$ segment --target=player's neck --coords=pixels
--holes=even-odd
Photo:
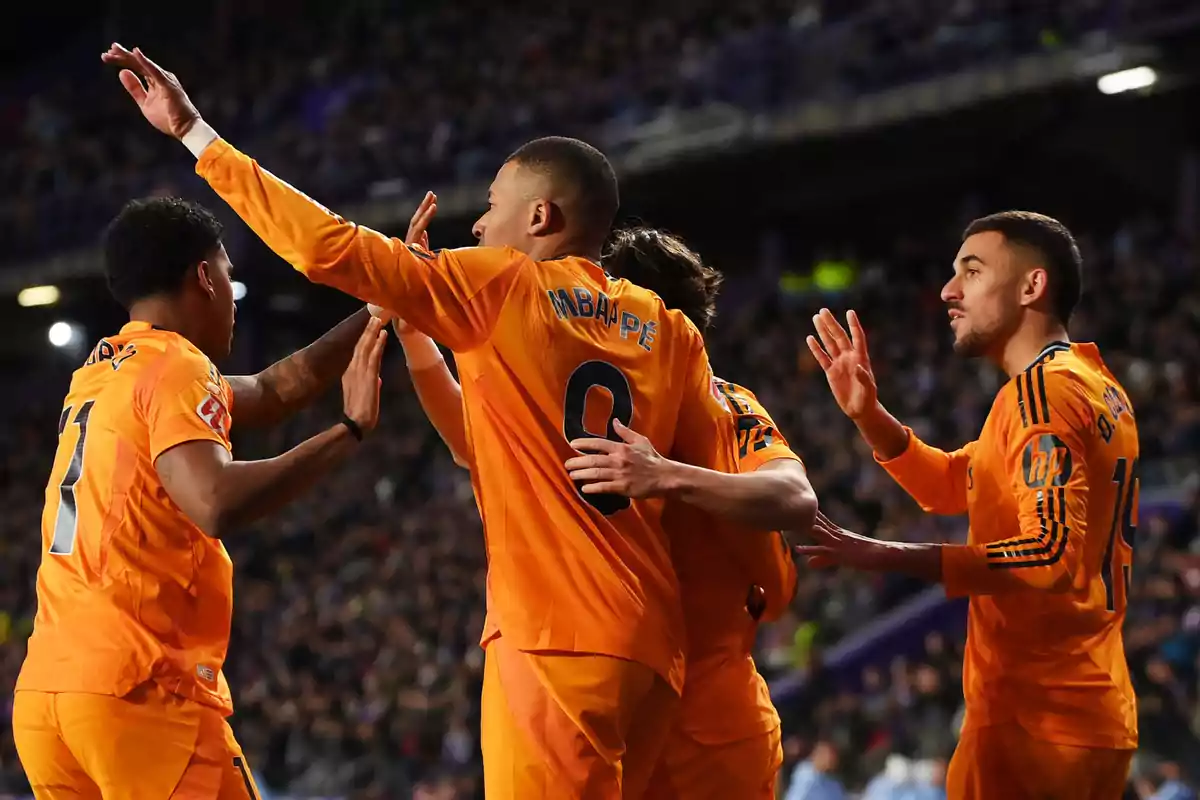
[[[559,238],[545,238],[536,239],[531,246],[528,255],[535,261],[549,261],[573,256],[587,259],[599,264],[601,256],[601,247],[592,245],[587,245],[577,240],[565,237]]]
[[[1060,322],[1048,320],[1040,320],[1035,324],[1024,324],[1007,341],[1003,349],[995,359],[999,365],[1010,378],[1021,373],[1031,365],[1048,345],[1055,342],[1069,342],[1069,337],[1066,329]]]
[[[147,298],[133,304],[129,310],[130,321],[145,322],[156,328],[177,333],[195,344],[197,343],[195,326],[189,323],[189,314],[176,302],[162,298]]]

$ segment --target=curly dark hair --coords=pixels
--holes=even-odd
[[[677,236],[654,228],[639,226],[615,231],[603,258],[603,264],[611,273],[655,292],[669,308],[681,310],[705,334],[716,315],[715,302],[723,277],[719,270],[709,266]]]
[[[139,300],[156,295],[173,294],[181,288],[188,270],[202,261],[211,258],[221,245],[223,226],[211,211],[196,203],[176,197],[157,197],[129,201],[109,225],[104,235],[105,275],[110,292],[117,301],[127,308]]]

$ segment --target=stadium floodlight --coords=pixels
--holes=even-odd
[[[56,286],[50,285],[31,286],[20,291],[17,298],[19,306],[25,307],[48,306],[56,304],[60,297],[60,291]]]
[[[48,331],[48,339],[51,345],[57,348],[65,348],[77,343],[82,339],[82,334],[78,327],[68,322],[63,321],[59,321],[51,325]]]
[[[1104,95],[1112,95],[1147,88],[1155,84],[1158,80],[1158,76],[1155,70],[1148,66],[1141,66],[1106,74],[1100,77],[1097,82],[1097,87]]]
[[[233,298],[235,302],[243,299],[247,293],[247,288],[245,284],[239,281],[233,281],[231,285],[232,287]]]

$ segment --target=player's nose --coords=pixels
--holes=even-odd
[[[485,228],[482,219],[475,222],[472,228],[472,235],[478,240],[482,240]]]
[[[943,287],[941,291],[940,296],[943,302],[948,303],[954,302],[961,299],[961,282],[956,274]]]

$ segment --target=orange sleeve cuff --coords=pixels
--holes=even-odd
[[[206,173],[216,161],[234,149],[224,138],[219,137],[209,144],[197,160],[195,170],[200,177],[208,179]]]
[[[749,454],[738,462],[741,473],[747,473],[755,471],[768,462],[781,459],[786,459],[799,462],[803,465],[802,460],[793,452],[788,447],[775,445]]]

